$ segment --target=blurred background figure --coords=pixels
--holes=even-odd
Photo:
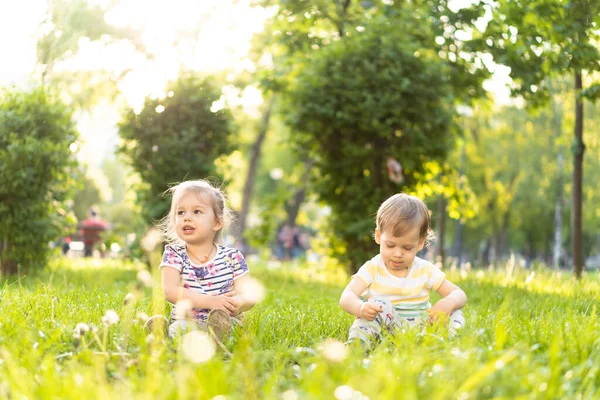
[[[291,226],[286,223],[279,230],[276,238],[275,255],[279,260],[289,260],[294,259],[303,254],[308,247],[308,236],[303,232],[302,232],[298,226]]]
[[[80,232],[84,246],[84,257],[91,257],[93,253],[94,247],[97,243],[101,243],[101,232],[109,229],[109,224],[100,217],[98,209],[92,206],[89,210],[88,216],[79,226]]]
[[[68,251],[69,253],[71,240],[70,236],[66,236],[64,240],[62,246],[62,251],[63,255],[67,255]]]

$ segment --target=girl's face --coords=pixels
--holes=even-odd
[[[191,192],[184,195],[180,198],[175,211],[175,223],[177,235],[185,242],[192,245],[203,244],[207,242],[212,242],[216,233],[222,226],[222,224],[215,214],[210,202],[207,197],[196,193]]]
[[[380,254],[387,269],[393,274],[407,269],[411,267],[418,251],[422,249],[424,245],[424,239],[420,239],[420,228],[416,226],[399,237],[395,237],[387,231],[381,232],[376,228],[375,237],[376,243],[380,245]]]

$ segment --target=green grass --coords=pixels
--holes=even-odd
[[[508,278],[505,271],[451,275],[451,279],[466,291],[470,301],[465,309],[468,325],[456,338],[449,340],[441,330],[430,329],[425,336],[411,330],[386,339],[370,356],[352,346],[343,362],[333,361],[323,353],[321,344],[328,339],[345,341],[352,318],[339,308],[338,301],[346,280],[338,275],[327,282],[309,266],[285,264],[275,269],[262,265],[253,266],[253,275],[265,284],[269,296],[247,314],[245,326],[227,343],[228,353],[221,350],[209,361],[197,365],[187,360],[177,341],[156,337],[149,342],[136,316],[140,311],[149,315],[167,312],[156,273],[154,288],[145,288],[137,283],[136,273],[143,266],[115,261],[80,261],[58,260],[48,270],[23,277],[4,280],[0,286],[0,398],[25,399],[47,398],[58,399],[104,398],[135,399],[157,398],[224,399],[283,399],[342,398],[350,392],[352,398],[389,399],[477,399],[600,398],[600,325],[597,317],[600,294],[600,280],[596,274],[588,274],[578,283],[567,272],[561,275],[540,271],[527,281],[530,271],[516,271]],[[73,338],[74,327],[81,322],[97,327],[97,333],[88,332],[78,341]],[[105,327],[101,319],[110,308],[121,317],[116,325]],[[134,293],[136,300],[123,304],[127,293]]]

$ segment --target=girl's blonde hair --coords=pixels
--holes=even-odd
[[[158,226],[160,230],[163,241],[170,243],[183,243],[183,240],[177,235],[175,223],[177,205],[183,196],[190,193],[194,193],[209,201],[216,217],[223,226],[215,234],[214,241],[220,244],[222,237],[223,230],[231,223],[231,211],[226,205],[226,196],[223,191],[206,180],[195,180],[185,181],[171,187],[164,192],[165,195],[170,195],[172,199],[169,213],[159,221]]]
[[[385,231],[390,233],[395,237],[401,236],[418,225],[419,229],[419,234],[420,240],[424,240],[425,247],[429,247],[430,243],[435,240],[435,236],[431,228],[431,220],[429,210],[423,201],[416,197],[402,193],[399,193],[392,196],[382,203],[378,210],[376,218],[376,226],[382,234]]]

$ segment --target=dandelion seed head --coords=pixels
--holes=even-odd
[[[285,391],[282,395],[283,400],[298,400],[299,398],[298,394],[293,390],[290,389],[290,390]]]
[[[239,294],[245,302],[256,304],[260,302],[264,299],[266,294],[265,289],[261,282],[254,278],[247,278],[242,284],[239,290]]]
[[[565,377],[567,379],[571,379],[573,375],[573,371],[571,370],[570,370],[566,372]]]
[[[133,293],[129,293],[125,296],[124,300],[124,304],[128,304],[134,301],[135,299],[135,295]]]
[[[139,282],[141,282],[144,286],[149,287],[153,286],[152,285],[152,276],[149,271],[145,270],[140,270],[137,274],[137,278]]]
[[[192,331],[185,334],[182,339],[182,353],[186,359],[194,363],[202,363],[211,359],[214,355],[216,351],[216,345],[215,343],[208,333],[201,331]]]
[[[141,322],[146,322],[148,319],[149,318],[147,314],[143,312],[138,312],[136,315],[136,320],[140,321]]]
[[[145,340],[147,344],[149,344],[153,342],[154,340],[154,335],[151,333],[147,335]]]
[[[325,358],[330,361],[335,362],[341,362],[347,357],[348,351],[347,347],[341,342],[333,339],[328,339],[320,346],[320,350]]]
[[[83,323],[78,323],[75,328],[75,333],[78,333],[79,335],[83,335],[89,331],[90,329],[90,328],[87,324]]]
[[[105,314],[102,318],[103,325],[104,324],[108,326],[116,324],[118,322],[119,318],[118,314],[113,310],[107,310]]]
[[[176,303],[175,308],[176,318],[182,320],[187,318],[192,309],[192,304],[190,300],[186,299],[182,299]]]
[[[334,392],[334,395],[336,399],[341,400],[348,400],[352,399],[354,392],[353,388],[347,385],[344,385],[337,387]]]
[[[140,240],[140,244],[143,250],[147,252],[153,251],[161,242],[161,236],[160,232],[156,229],[152,228],[153,229],[149,229],[142,239]]]

